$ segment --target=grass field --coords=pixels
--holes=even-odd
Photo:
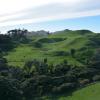
[[[82,63],[78,61],[70,55],[70,54],[70,50],[74,48],[74,49],[78,50],[86,46],[86,44],[90,42],[89,38],[88,40],[89,35],[91,36],[96,35],[91,32],[89,34],[87,30],[85,34],[82,30],[76,31],[69,31],[63,30],[65,31],[56,32],[55,34],[51,34],[46,36],[34,36],[33,35],[31,44],[21,44],[16,48],[12,51],[8,53],[8,55],[4,56],[7,58],[9,65],[23,66],[25,62],[25,61],[35,59],[42,59],[47,58],[49,63],[52,64],[52,63],[55,64],[62,62],[65,58],[67,60],[69,64],[81,66],[83,65]],[[34,42],[39,42],[43,45],[42,46],[41,48],[34,47]],[[54,54],[57,52],[64,52],[69,54],[69,55],[60,55],[58,56]]]

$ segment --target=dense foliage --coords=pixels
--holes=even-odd
[[[80,67],[68,65],[67,61],[65,59],[61,64],[53,65],[49,65],[47,61],[47,59],[45,59],[42,61],[35,60],[29,61],[26,62],[23,69],[18,68],[13,66],[8,66],[7,63],[6,59],[2,58],[0,58],[0,97],[1,98],[4,100],[31,100],[35,99],[44,95],[54,95],[68,93],[72,92],[78,88],[83,87],[88,84],[93,82],[100,81],[100,70],[99,65],[100,62],[96,60],[96,61],[94,60],[97,55],[97,53],[93,58],[93,60],[91,64],[86,67]]]
[[[14,47],[13,42],[11,39],[12,38],[8,35],[6,35],[0,34],[0,53],[5,52],[3,51],[8,51],[12,49]]]

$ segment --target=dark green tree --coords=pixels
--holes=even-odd
[[[22,91],[20,90],[18,81],[13,79],[9,79],[4,77],[0,77],[0,99],[3,100],[22,100]]]
[[[76,56],[75,55],[76,50],[75,49],[71,49],[70,52],[72,57]]]

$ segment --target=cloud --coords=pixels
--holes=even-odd
[[[75,18],[89,16],[93,16],[100,15],[100,1],[98,0],[7,0],[0,0],[0,27],[3,26],[14,25],[21,24],[34,23],[45,22],[43,21],[57,20],[64,19]],[[18,6],[19,5],[21,6]]]

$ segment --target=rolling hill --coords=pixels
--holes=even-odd
[[[3,87],[4,88],[0,87],[0,88],[4,90],[4,95],[7,94],[7,96],[2,96],[2,91],[0,92],[0,96],[3,98],[14,98],[18,97],[19,99],[17,100],[81,100],[99,100],[100,96],[99,97],[100,91],[100,82],[99,84],[100,78],[100,35],[99,33],[95,33],[88,30],[70,30],[66,29],[66,30],[50,33],[44,31],[40,31],[29,33],[28,31],[24,30],[11,30],[9,34],[1,34],[0,37],[0,83]],[[14,95],[13,97],[13,91],[15,90]],[[36,33],[39,32],[38,34]]]
[[[47,35],[47,34],[48,33],[40,34],[40,30],[38,35],[31,34],[31,37],[28,37],[28,33],[27,36],[31,41],[31,42],[25,44],[21,43],[15,48],[7,53],[9,54],[4,57],[7,58],[9,65],[23,66],[25,62],[25,61],[34,59],[38,59],[43,60],[41,59],[47,58],[49,63],[52,64],[56,64],[61,62],[66,59],[67,60],[69,64],[73,65],[82,66],[86,64],[89,58],[91,58],[95,52],[100,46],[100,34],[94,33],[88,30],[76,30],[74,31],[66,29],[66,30],[55,32]],[[74,58],[71,54],[71,50],[74,49],[75,51]]]

